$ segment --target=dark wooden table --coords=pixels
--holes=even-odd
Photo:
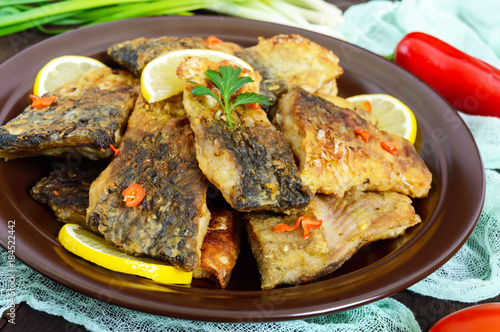
[[[452,301],[444,301],[424,296],[406,290],[391,296],[396,300],[402,303],[412,311],[416,318],[422,330],[427,331],[432,325],[445,316],[456,311],[479,303],[500,302],[500,295],[496,297],[477,303],[463,303]],[[86,331],[85,327],[73,324],[61,317],[48,314],[34,309],[24,302],[16,305],[16,316],[15,325],[8,323],[5,316],[0,317],[0,332],[22,331],[27,332],[52,331],[69,331],[73,332]],[[0,38],[0,64],[30,46],[50,37],[36,30],[27,30],[18,33]],[[342,0],[338,1],[332,0],[340,9],[344,10],[355,4],[367,2],[367,0]]]

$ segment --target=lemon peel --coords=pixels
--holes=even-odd
[[[369,101],[371,108],[371,116],[375,118],[377,128],[393,134],[396,134],[405,138],[413,144],[415,142],[417,131],[417,122],[413,113],[406,105],[396,98],[392,96],[384,94],[364,94],[346,98],[346,100],[352,103],[355,107],[364,108],[363,102]]]
[[[253,71],[253,68],[245,61],[233,55],[218,51],[205,49],[185,49],[167,53],[156,58],[146,65],[141,75],[141,91],[144,98],[150,103],[166,99],[182,92],[184,88],[184,81],[177,77],[177,68],[183,59],[187,57],[204,57],[212,61],[230,60],[238,66]]]
[[[33,93],[36,95],[41,96],[48,92],[56,89],[63,85],[79,78],[85,72],[91,69],[106,67],[106,65],[99,61],[89,57],[74,55],[66,55],[64,56],[58,57],[51,60],[37,73],[33,88]]]
[[[95,264],[114,271],[135,275],[151,279],[159,283],[170,284],[191,284],[193,272],[186,272],[178,269],[173,266],[164,264],[151,258],[141,257],[135,257],[124,252],[112,244],[107,242],[102,238],[85,229],[81,226],[76,224],[65,224],[61,229],[59,233],[58,238],[63,247],[74,254],[82,258]]]

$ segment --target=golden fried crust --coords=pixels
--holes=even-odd
[[[309,195],[303,191],[293,154],[283,135],[271,124],[263,110],[245,105],[238,106],[232,111],[233,129],[229,128],[225,113],[212,96],[193,96],[191,91],[195,84],[186,82],[183,102],[196,138],[196,155],[202,170],[209,180],[219,189],[226,200],[234,209],[242,212],[267,210],[286,213],[299,210],[305,207],[309,201]],[[211,89],[218,95],[218,90],[206,80],[204,73],[208,68],[216,70],[221,66],[232,63],[225,61],[215,63],[203,58],[193,57],[180,64],[177,75],[185,80],[197,82]],[[257,73],[243,70],[243,75],[253,76],[254,82],[243,86],[238,92],[257,92],[260,79]]]
[[[314,193],[331,194],[341,198],[349,189],[383,191],[396,191],[414,197],[426,197],[430,188],[432,176],[426,165],[409,141],[399,136],[380,131],[373,125],[351,110],[339,107],[300,88],[293,88],[281,99],[276,117],[277,123],[292,147],[299,161],[302,182]],[[395,143],[398,154],[393,155],[384,149],[381,144],[384,140]],[[355,133],[356,128],[367,131],[370,135],[369,141],[365,142],[360,135]]]
[[[194,135],[185,116],[176,117],[180,105],[165,106],[170,102],[180,104],[180,98],[169,99],[162,108],[165,112],[162,116],[156,115],[161,110],[154,106],[150,107],[141,97],[137,103],[132,121],[123,138],[118,155],[92,184],[90,189],[89,206],[87,213],[87,224],[92,230],[100,233],[110,242],[120,247],[126,252],[138,255],[146,255],[168,261],[183,270],[192,271],[200,264],[201,246],[211,217],[206,204],[207,179],[200,170],[195,156]],[[121,193],[132,183],[140,184],[146,192],[144,199],[136,207],[126,207]]]
[[[57,100],[47,107],[35,108],[29,106],[18,116],[0,128],[0,158],[9,159],[22,157],[43,155],[58,156],[70,153],[76,153],[91,159],[109,157],[111,153],[109,145],[118,146],[130,113],[134,106],[135,101],[140,92],[139,81],[129,73],[121,70],[113,70],[109,68],[99,68],[85,73],[82,77],[55,90],[46,94],[56,96]]]
[[[219,210],[215,211],[211,210],[211,218],[206,235],[201,248],[201,262],[199,268],[194,271],[194,278],[205,278],[214,279],[219,284],[221,288],[225,288],[229,282],[232,271],[236,263],[240,250],[241,234],[240,230],[241,226],[240,214],[234,211],[224,210]]]
[[[337,90],[336,79],[343,73],[343,69],[338,65],[339,59],[333,52],[297,34],[281,34],[266,39],[261,37],[257,45],[244,49],[244,51],[236,54],[251,64],[263,77],[264,81],[271,80],[283,80],[290,86],[299,86],[312,93],[323,93],[331,95],[337,95]]]
[[[361,117],[367,121],[375,125],[377,121],[375,117],[369,112],[363,109],[354,106],[354,104],[343,98],[338,96],[334,96],[321,93],[316,93],[314,94],[324,99],[329,101],[335,105],[341,108],[346,108],[350,109],[354,111]]]
[[[212,46],[207,45],[204,38],[198,37],[185,37],[163,36],[165,37],[153,38],[148,39],[143,37],[115,44],[108,48],[107,52],[116,62],[136,75],[139,76],[142,71],[147,64],[158,56],[174,51],[185,49],[212,49],[232,54],[243,49],[239,45],[228,42],[217,43]]]
[[[215,43],[211,45],[208,45],[208,49],[209,49],[222,52],[233,55],[238,52],[241,52],[243,49],[240,45],[235,43],[224,41],[223,41],[219,43]]]
[[[407,228],[414,226],[421,221],[411,205],[411,201],[407,196],[392,192],[384,192],[380,193],[355,191],[347,193],[343,199],[336,199],[332,196],[320,195],[315,196],[304,213],[305,216],[323,221],[322,226],[311,230],[311,236],[307,239],[303,239],[303,229],[300,227],[292,231],[279,233],[273,231],[274,227],[282,222],[293,226],[299,215],[291,216],[274,215],[267,213],[251,213],[247,215],[246,229],[253,254],[256,258],[261,276],[261,288],[266,289],[271,289],[281,284],[300,284],[313,281],[334,271],[338,268],[361,248],[370,242],[397,237],[403,234]]]
[[[130,116],[128,123],[127,128],[137,128],[141,129],[145,132],[154,132],[169,122],[172,118],[181,118],[186,116],[182,101],[182,94],[180,94],[170,98],[150,104],[142,96],[138,98],[134,110]]]

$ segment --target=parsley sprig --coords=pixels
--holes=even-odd
[[[225,111],[228,121],[228,125],[233,130],[233,126],[230,113],[236,106],[251,103],[257,103],[271,105],[272,103],[265,97],[254,92],[243,93],[239,94],[234,102],[230,104],[230,99],[233,94],[244,85],[254,81],[251,77],[245,76],[239,77],[241,73],[241,68],[229,66],[219,66],[219,72],[210,69],[205,71],[205,75],[216,85],[220,92],[222,97],[222,100],[217,97],[210,89],[196,82],[190,81],[189,82],[197,85],[190,91],[194,96],[209,95],[216,99]]]

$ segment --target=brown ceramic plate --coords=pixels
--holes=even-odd
[[[470,133],[455,111],[429,87],[407,72],[381,57],[347,43],[321,35],[275,24],[213,16],[196,16],[135,19],[110,23],[77,30],[48,39],[18,54],[0,66],[0,123],[4,123],[22,111],[29,103],[29,94],[37,71],[50,59],[62,55],[75,54],[95,57],[107,63],[112,63],[105,53],[106,48],[114,43],[142,36],[153,37],[165,35],[206,37],[213,34],[224,40],[240,43],[245,46],[256,44],[258,36],[268,37],[280,33],[298,33],[334,51],[339,57],[345,72],[339,80],[340,96],[347,96],[364,93],[386,93],[397,97],[414,111],[419,127],[416,145],[433,174],[434,179],[429,197],[413,202],[424,222],[397,239],[375,243],[361,250],[339,270],[326,278],[310,284],[265,291],[260,290],[259,277],[254,260],[245,246],[228,290],[216,289],[209,281],[197,280],[190,287],[158,285],[148,280],[112,272],[89,263],[65,251],[56,240],[60,225],[48,209],[31,199],[28,192],[32,185],[58,165],[45,158],[28,158],[0,163],[0,192],[1,246],[7,247],[7,220],[15,220],[16,255],[19,260],[51,279],[77,291],[110,303],[151,313],[189,319],[215,321],[264,321],[294,319],[330,313],[354,307],[388,296],[406,288],[427,276],[447,261],[462,245],[474,227],[480,214],[484,197],[484,174],[480,156]],[[58,163],[74,163],[79,161],[69,158]]]

